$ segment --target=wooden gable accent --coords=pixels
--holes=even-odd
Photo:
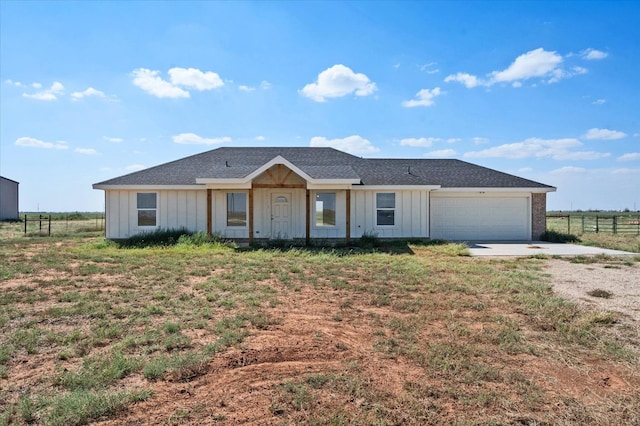
[[[283,164],[276,164],[258,176],[253,180],[252,187],[255,188],[306,188],[306,181]]]

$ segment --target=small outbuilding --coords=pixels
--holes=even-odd
[[[264,239],[317,240],[348,240],[371,234],[381,238],[405,238],[467,240],[537,240],[546,229],[546,193],[556,191],[554,187],[459,160],[449,159],[371,159],[354,156],[331,148],[297,147],[230,148],[216,149],[94,184],[92,188],[105,190],[106,222],[106,238],[124,239],[139,233],[160,229],[184,228],[190,231],[204,231],[241,242]]]
[[[19,220],[19,214],[18,203],[19,201],[19,193],[18,189],[19,183],[16,181],[0,176],[0,220]]]

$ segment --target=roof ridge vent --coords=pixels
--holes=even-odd
[[[230,166],[228,161],[225,161],[225,167],[232,167]]]

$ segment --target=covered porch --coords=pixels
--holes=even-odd
[[[207,232],[238,240],[245,240],[252,244],[256,240],[302,240],[308,244],[313,239],[342,239],[349,240],[351,236],[351,186],[361,182],[349,166],[323,167],[306,174],[282,157],[277,157],[268,163],[244,177],[235,177],[210,179],[206,178],[197,179],[197,183],[205,185],[207,193]]]

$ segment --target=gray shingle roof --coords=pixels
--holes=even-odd
[[[196,183],[196,178],[216,178],[220,179],[243,178],[249,175],[276,157],[281,156],[314,179],[359,179],[362,185],[439,185],[445,188],[499,188],[554,188],[547,185],[455,159],[370,159],[357,157],[331,148],[299,147],[287,147],[241,148],[223,147],[97,183],[96,185],[192,185]]]

